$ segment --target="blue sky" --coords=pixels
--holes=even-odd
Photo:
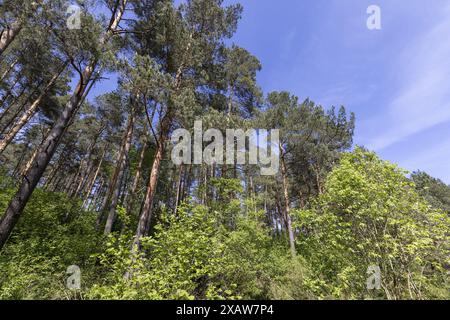
[[[258,76],[259,84],[266,93],[275,90],[287,90],[303,99],[308,97],[325,107],[344,105],[357,115],[355,143],[373,149],[383,158],[391,161],[408,170],[420,169],[450,184],[450,0],[279,0],[225,0],[226,4],[238,2],[244,6],[244,13],[233,42],[245,48],[260,59],[263,69]],[[369,15],[365,12],[369,5],[378,5],[381,9],[382,30],[369,30],[365,24]],[[107,89],[112,90],[115,85],[115,77],[93,88],[92,97]]]
[[[225,3],[240,2],[244,7],[244,13],[234,40],[236,44],[244,47],[261,60],[263,69],[257,78],[264,91],[287,90],[302,98],[308,97],[324,106],[341,105],[356,113],[357,123],[355,142],[376,151],[382,158],[392,161],[409,170],[421,169],[450,184],[450,2],[446,0],[313,0],[249,0],[231,1]],[[366,25],[367,17],[366,8],[373,3],[381,8],[382,30],[369,30]]]

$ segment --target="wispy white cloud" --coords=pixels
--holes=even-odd
[[[387,114],[384,118],[384,125],[379,126],[387,128],[382,134],[377,136],[369,142],[369,148],[376,150],[383,149],[410,136],[439,124],[450,120],[450,43],[449,39],[450,31],[450,4],[446,9],[442,19],[436,23],[432,29],[422,35],[401,54],[397,64],[398,77],[401,89],[398,95],[394,97],[388,105]]]

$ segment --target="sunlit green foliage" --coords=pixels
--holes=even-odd
[[[405,299],[448,298],[448,283],[445,267],[448,262],[448,235],[449,217],[441,210],[433,207],[417,194],[414,183],[407,179],[404,172],[396,166],[381,160],[373,153],[358,148],[352,153],[344,154],[339,164],[328,177],[324,193],[316,199],[310,210],[294,210],[298,255],[293,259],[287,252],[286,237],[276,237],[277,231],[267,227],[264,211],[258,208],[261,200],[258,196],[243,197],[243,189],[237,179],[213,179],[212,186],[220,201],[207,206],[188,201],[180,206],[175,214],[166,208],[162,208],[151,236],[143,239],[141,252],[132,254],[131,250],[132,234],[129,230],[129,219],[124,208],[118,208],[120,221],[126,222],[122,231],[113,233],[105,240],[95,228],[95,215],[81,210],[77,202],[63,194],[37,190],[28,206],[24,217],[0,256],[0,299],[29,299],[35,298],[58,299],[318,299],[328,298],[349,299]],[[81,266],[82,274],[82,288],[75,291],[66,288],[66,270],[69,265]],[[367,268],[373,265],[381,268],[381,290],[367,290]],[[5,207],[13,189],[10,180],[1,179],[0,207]]]
[[[75,293],[66,288],[66,271],[69,266],[76,265],[85,271],[84,278],[89,279],[91,255],[101,248],[101,239],[95,228],[95,216],[91,213],[82,211],[77,202],[69,199],[65,194],[47,192],[38,188],[25,211],[24,219],[20,221],[15,231],[10,238],[7,246],[0,252],[0,299],[61,299],[77,297]],[[6,187],[10,185],[2,179],[0,194],[0,208],[2,212],[7,204],[7,200],[11,195],[14,189]]]
[[[221,212],[201,205],[184,204],[178,208],[176,215],[163,211],[160,216],[159,224],[155,226],[154,235],[143,240],[144,252],[136,256],[130,255],[130,240],[127,236],[110,237],[105,252],[99,256],[103,271],[99,276],[102,284],[94,286],[89,293],[90,298],[139,299],[212,299],[290,297],[277,281],[284,273],[291,262],[287,255],[286,248],[281,244],[273,242],[269,231],[261,221],[262,213],[250,211],[244,212],[235,201],[221,203]],[[239,193],[241,187],[232,179],[218,179],[214,183],[222,198],[232,193]]]
[[[400,299],[449,298],[445,266],[448,262],[449,242],[448,235],[449,219],[445,213],[433,207],[419,196],[413,183],[405,177],[404,172],[396,166],[381,160],[373,153],[358,148],[353,152],[344,155],[339,166],[329,175],[323,195],[319,196],[312,210],[297,211],[297,227],[301,230],[300,249],[312,264],[316,273],[315,282],[320,296],[338,298],[377,298]],[[381,267],[381,291],[368,291],[366,287],[367,269],[372,265]]]

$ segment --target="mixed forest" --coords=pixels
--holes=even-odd
[[[449,269],[450,186],[420,170],[411,174],[353,142],[355,115],[342,107],[322,106],[309,99],[303,101],[287,91],[263,93],[256,79],[262,66],[258,58],[232,41],[243,10],[241,5],[227,5],[221,0],[125,0],[79,1],[81,28],[70,28],[66,0],[2,1],[0,10],[0,299],[450,299]],[[224,131],[228,128],[255,128],[278,129],[280,133],[279,151],[280,167],[276,176],[262,176],[258,165],[173,164],[171,133],[178,128],[192,129],[195,120],[202,120],[204,126]],[[78,289],[67,287],[68,267],[78,266],[81,278]],[[380,287],[367,288],[370,266],[380,268]],[[118,79],[108,92],[102,83]]]

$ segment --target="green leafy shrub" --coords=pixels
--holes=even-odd
[[[445,266],[448,262],[449,239],[448,235],[449,219],[443,211],[434,208],[418,195],[412,182],[405,177],[405,172],[394,165],[380,159],[373,153],[357,148],[354,152],[343,155],[340,165],[329,175],[324,194],[320,195],[312,209],[296,212],[296,227],[302,231],[299,241],[301,251],[314,267],[315,273],[313,284],[317,289],[317,296],[337,298],[376,298],[399,299],[449,298]],[[372,265],[380,267],[382,291],[370,291],[366,289],[367,269]]]
[[[95,229],[95,216],[91,213],[82,211],[78,203],[70,199],[65,194],[47,192],[38,188],[26,208],[23,217],[19,222],[7,244],[0,253],[0,299],[60,299],[73,298],[75,293],[66,288],[66,270],[71,264],[81,267],[84,287],[88,286],[89,272],[92,262],[91,255],[101,247],[101,239]],[[0,206],[2,213],[7,204],[7,200],[15,189],[3,188],[0,193]]]

